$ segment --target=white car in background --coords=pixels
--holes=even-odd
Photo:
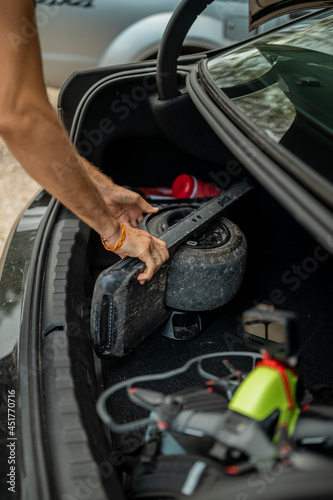
[[[165,28],[173,12],[181,0],[37,0],[36,16],[40,35],[46,84],[59,88],[74,71],[144,60],[155,58]],[[272,28],[289,20],[291,16],[285,16],[271,21],[250,33],[248,29],[248,4],[246,0],[222,0],[213,2],[197,19],[185,39],[182,53],[193,53],[227,46]]]

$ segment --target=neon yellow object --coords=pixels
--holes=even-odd
[[[241,384],[235,393],[229,405],[229,409],[249,417],[259,422],[263,421],[277,411],[278,419],[274,436],[273,443],[281,440],[285,434],[282,430],[286,429],[288,437],[292,435],[300,410],[296,401],[296,390],[298,379],[299,378],[296,372],[281,361],[271,359],[264,357],[262,362],[257,365],[255,369],[251,372]]]

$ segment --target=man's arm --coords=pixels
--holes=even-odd
[[[121,227],[118,220],[114,217],[95,184],[91,181],[83,162],[70,142],[47,97],[43,76],[39,41],[34,19],[34,8],[32,0],[16,0],[12,2],[0,0],[0,58],[2,69],[0,85],[0,132],[12,153],[31,176],[49,192],[100,234],[106,237],[113,235],[107,243],[111,249],[115,246],[121,235]],[[123,257],[126,255],[140,258],[146,265],[146,272],[139,276],[139,282],[149,279],[168,257],[166,246],[146,233],[127,226],[127,235],[124,243],[117,253]]]

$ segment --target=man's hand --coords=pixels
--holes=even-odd
[[[153,213],[158,212],[158,208],[153,207],[138,194],[115,184],[112,179],[103,173],[84,158],[78,155],[79,160],[91,180],[98,190],[107,207],[115,218],[122,222],[126,227],[126,237],[124,242],[119,249],[115,253],[121,257],[138,257],[146,266],[145,271],[138,276],[138,281],[142,284],[151,279],[154,274],[170,256],[165,243],[154,237],[142,230],[136,229],[139,222],[143,219],[144,213]],[[112,233],[112,235],[105,243],[109,249],[113,249],[119,241],[122,235],[122,229],[120,225],[114,234],[113,231],[114,225],[104,228],[101,234],[105,236]]]
[[[137,227],[138,223],[142,220],[144,213],[153,213],[158,212],[158,208],[153,207],[140,196],[139,194],[119,186],[113,182],[111,178],[107,176],[85,159],[85,158],[78,156],[80,162],[86,171],[90,179],[95,185],[104,201],[114,216],[133,227]]]
[[[124,223],[136,228],[138,224],[143,218],[143,213],[155,213],[159,209],[152,206],[142,198],[139,194],[114,184],[109,183],[101,192],[101,194],[106,204],[114,216],[119,219]]]
[[[121,246],[115,253],[122,258],[129,256],[139,258],[146,266],[145,271],[138,276],[138,281],[142,284],[151,279],[154,274],[163,264],[170,257],[167,248],[166,243],[156,238],[144,231],[126,225],[126,235],[124,243]],[[119,231],[105,244],[111,249],[114,248],[121,237],[122,229],[120,225]]]

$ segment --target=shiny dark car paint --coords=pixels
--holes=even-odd
[[[20,423],[21,415],[21,389],[19,380],[21,376],[27,376],[27,372],[22,365],[20,346],[21,336],[22,310],[26,299],[26,286],[30,269],[31,258],[35,244],[36,235],[47,214],[51,196],[42,191],[32,202],[19,217],[8,240],[1,259],[0,268],[1,272],[0,291],[0,301],[1,305],[0,314],[1,339],[0,350],[1,424],[1,474],[8,469],[8,444],[7,411],[8,391],[15,391],[16,406],[15,411],[16,434],[17,442],[14,465],[15,469],[17,499],[19,497],[24,474],[23,468],[22,430]],[[7,477],[1,476],[1,491],[7,491]]]

